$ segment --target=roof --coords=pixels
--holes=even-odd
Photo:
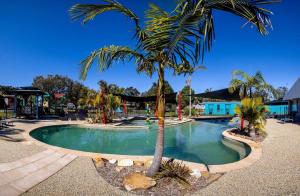
[[[283,100],[289,100],[296,99],[300,99],[300,76],[298,79],[287,93],[284,97]]]
[[[45,95],[45,92],[44,92],[37,88],[33,87],[19,87],[21,88],[16,88],[18,89],[8,91],[7,94],[14,95]]]
[[[113,95],[120,96],[122,100],[125,100],[129,102],[137,102],[135,103],[144,102],[156,102],[157,96],[149,96],[141,97],[133,96],[129,96],[121,94],[115,94]],[[165,94],[165,97],[166,103],[177,103],[176,99],[177,93],[172,93],[170,94]]]
[[[54,95],[55,99],[59,99],[65,96],[65,94],[61,93],[54,93]],[[46,94],[50,95],[47,93],[46,93]]]
[[[277,100],[270,101],[265,103],[265,105],[288,105],[288,101],[285,101],[281,99]]]

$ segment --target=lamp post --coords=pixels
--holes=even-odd
[[[189,117],[191,117],[191,106],[192,108],[191,103],[191,93],[192,95],[191,83],[192,79],[190,74],[188,78],[186,81],[187,86],[189,86]]]
[[[192,103],[191,99],[192,100],[191,96],[192,92],[191,84],[192,80],[192,73],[198,70],[204,70],[207,68],[203,65],[199,65],[199,66],[194,67],[192,71],[190,72],[189,76],[186,81],[186,83],[189,87],[189,117],[191,117],[191,108],[192,110],[191,101]]]

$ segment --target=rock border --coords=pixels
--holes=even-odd
[[[201,172],[206,172],[208,171],[212,173],[223,173],[248,167],[254,163],[259,160],[262,155],[262,148],[261,144],[244,138],[239,137],[229,134],[230,130],[231,131],[235,129],[228,129],[223,131],[222,135],[228,139],[235,140],[243,143],[250,146],[251,150],[248,156],[243,159],[236,162],[226,164],[216,165],[207,165],[199,163],[192,162],[180,160],[177,160],[188,166],[192,170],[198,170]],[[69,149],[51,145],[42,142],[30,136],[30,132],[42,127],[52,126],[59,125],[84,125],[84,122],[81,121],[77,122],[61,122],[57,121],[59,122],[49,123],[43,124],[45,123],[36,124],[30,128],[30,127],[24,130],[23,137],[27,140],[22,143],[33,143],[39,146],[42,146],[49,149],[53,149],[65,153],[73,154],[79,156],[83,156],[92,157],[99,156],[108,160],[113,159],[119,160],[126,159],[130,159],[133,161],[141,161],[145,162],[149,160],[153,159],[153,156],[141,156],[129,155],[111,154],[99,153],[87,152],[76,150]],[[164,157],[164,159],[168,159],[168,157]]]

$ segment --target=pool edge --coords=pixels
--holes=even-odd
[[[262,151],[261,144],[247,139],[234,136],[228,133],[230,131],[234,129],[230,128],[232,129],[227,129],[221,133],[222,135],[227,138],[235,140],[249,145],[251,150],[247,157],[243,159],[236,162],[224,164],[216,165],[207,165],[199,163],[192,162],[180,160],[176,159],[176,160],[181,161],[191,169],[196,169],[202,172],[208,171],[212,173],[223,173],[248,167],[254,163],[259,160],[262,155]],[[147,161],[154,158],[151,156],[141,156],[129,155],[111,154],[99,153],[87,152],[76,150],[69,149],[51,145],[47,144],[36,139],[31,136],[29,133],[39,128],[44,127],[58,125],[83,125],[83,122],[71,123],[61,123],[57,122],[54,124],[49,124],[45,125],[45,124],[38,125],[28,130],[23,133],[24,138],[28,141],[34,142],[36,145],[45,147],[46,148],[65,153],[74,154],[78,156],[82,156],[91,157],[99,156],[106,159],[114,159],[118,160],[125,159],[130,159],[134,161]],[[166,159],[169,157],[163,157]]]
[[[221,133],[224,137],[247,144],[250,148],[251,150],[247,157],[236,162],[218,165],[208,165],[209,171],[212,173],[225,173],[230,171],[242,169],[248,167],[253,164],[261,158],[262,154],[262,147],[261,143],[260,143],[247,139],[232,135],[228,133],[236,128],[232,128],[226,130]]]

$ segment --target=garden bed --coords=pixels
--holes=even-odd
[[[267,134],[265,133],[257,135],[254,137],[250,137],[247,132],[243,131],[238,130],[240,129],[235,129],[230,131],[229,130],[229,134],[239,137],[250,140],[257,142],[261,142],[264,141],[265,137],[266,139]]]
[[[165,177],[159,179],[155,179],[156,185],[148,189],[140,189],[129,191],[132,193],[139,195],[179,195],[190,194],[195,192],[207,186],[211,183],[219,179],[223,174],[213,174],[206,172],[201,173],[201,177],[190,176],[186,178],[189,184],[183,184],[176,180],[175,178]],[[110,184],[115,187],[121,189],[119,190],[127,191],[124,186],[123,182],[125,177],[126,176],[133,173],[139,173],[145,175],[147,168],[141,163],[137,165],[135,164],[132,166],[123,167],[117,166],[117,162],[113,164],[108,161],[103,159],[103,163],[98,164],[94,161],[95,166],[100,176]]]

